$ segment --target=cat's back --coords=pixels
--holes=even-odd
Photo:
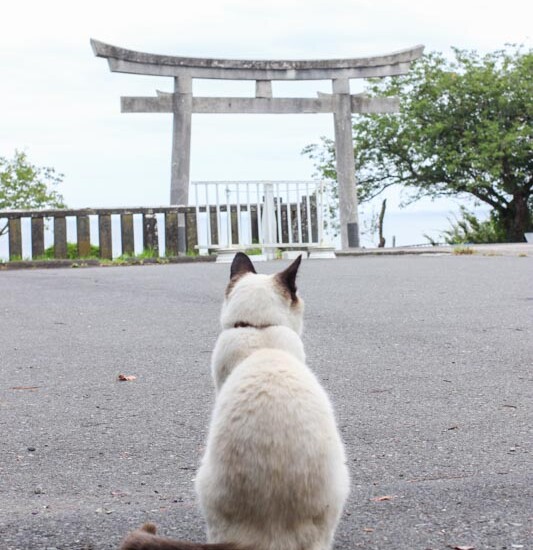
[[[228,377],[217,396],[211,432],[215,449],[220,446],[229,451],[226,457],[231,457],[235,452],[243,451],[240,464],[246,468],[245,462],[250,461],[250,467],[257,468],[258,464],[264,463],[266,470],[273,467],[287,473],[300,466],[308,469],[310,462],[316,466],[330,455],[344,461],[342,448],[336,427],[333,409],[326,393],[314,375],[304,363],[289,353],[278,349],[264,348],[254,352],[238,365]],[[224,457],[219,455],[219,460],[224,461]]]
[[[296,401],[305,401],[326,400],[324,404],[329,409],[329,401],[323,389],[312,372],[299,357],[283,349],[267,347],[255,350],[239,363],[227,379],[217,400],[223,405],[226,401],[232,401],[235,405],[248,403],[248,407],[253,403],[259,409],[264,406],[271,407],[275,402],[278,406],[291,407],[290,403]]]

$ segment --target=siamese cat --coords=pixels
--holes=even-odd
[[[222,331],[215,345],[211,366],[216,392],[216,400],[210,425],[206,450],[196,477],[195,486],[207,524],[209,544],[196,544],[157,537],[153,524],[148,524],[129,535],[122,544],[124,550],[329,550],[349,491],[349,478],[344,451],[329,398],[315,376],[305,364],[305,355],[301,338],[304,305],[296,290],[296,278],[301,256],[283,271],[274,275],[257,274],[248,256],[239,252],[234,258],[221,314]]]

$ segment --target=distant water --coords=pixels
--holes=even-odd
[[[433,240],[443,242],[441,232],[450,227],[450,219],[453,219],[453,215],[447,210],[440,211],[417,211],[413,212],[403,211],[392,212],[385,215],[384,222],[384,236],[386,240],[386,247],[391,247],[395,236],[396,246],[403,246],[423,244],[429,244],[428,239],[424,235],[430,236]],[[361,245],[368,247],[376,247],[378,242],[377,234],[373,239],[370,235],[361,234]]]
[[[449,219],[453,215],[448,211],[420,211],[410,212],[406,210],[387,213],[384,220],[384,235],[386,239],[386,247],[391,247],[395,236],[396,246],[427,244],[428,240],[424,237],[424,233],[438,241],[443,239],[438,235],[445,229],[450,227]],[[25,218],[22,222],[22,237],[23,259],[31,259],[30,220]],[[113,215],[112,220],[113,244],[113,254],[116,258],[121,254],[120,229],[120,217]],[[141,215],[134,215],[135,231],[135,253],[142,253],[142,224]],[[69,242],[76,242],[76,227],[74,218],[67,218],[67,238]],[[368,248],[377,246],[377,235],[373,236],[362,233],[361,238],[361,245]],[[97,218],[91,215],[91,243],[98,246],[98,231]],[[3,235],[0,239],[0,259],[8,260],[8,242],[7,235]],[[45,247],[52,245],[53,241],[52,223],[48,223],[45,232]],[[158,224],[160,228],[164,227],[164,215],[158,215]],[[163,237],[160,230],[160,251],[164,254]],[[338,239],[330,238],[334,245],[339,246]]]

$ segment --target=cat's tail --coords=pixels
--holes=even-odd
[[[146,523],[140,528],[128,534],[120,546],[120,550],[253,550],[249,548],[244,548],[231,543],[227,543],[205,544],[174,540],[169,538],[161,537],[156,534],[156,526],[151,523]]]

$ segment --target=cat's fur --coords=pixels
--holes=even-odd
[[[127,550],[214,548],[233,548],[255,550],[327,550],[331,548],[334,533],[349,491],[349,479],[344,452],[329,399],[317,379],[305,364],[305,353],[300,339],[304,305],[297,293],[295,281],[301,257],[284,271],[272,276],[257,274],[248,257],[240,252],[234,259],[221,315],[222,330],[212,355],[212,372],[217,393],[206,449],[196,480],[196,488],[208,527],[208,540],[221,546],[182,546],[168,545],[171,541],[138,530],[129,537],[143,537],[143,545],[124,545]]]

